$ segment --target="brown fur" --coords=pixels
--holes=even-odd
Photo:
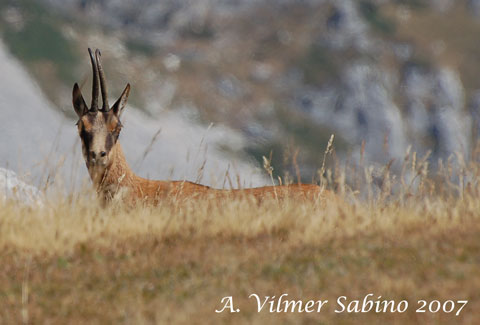
[[[150,180],[137,176],[130,168],[125,159],[123,151],[118,141],[113,148],[111,153],[112,157],[111,162],[107,167],[100,181],[96,185],[101,198],[107,201],[119,197],[127,204],[135,204],[139,202],[150,204],[158,204],[161,200],[170,199],[175,199],[179,200],[200,198],[201,199],[236,198],[243,196],[251,196],[258,202],[268,199],[276,199],[293,198],[313,200],[319,199],[324,200],[327,198],[335,198],[334,194],[316,185],[307,184],[283,186],[269,186],[254,188],[231,190],[226,190],[216,189],[206,186],[186,181],[168,181]]]

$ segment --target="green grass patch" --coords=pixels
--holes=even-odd
[[[154,55],[156,51],[156,49],[153,45],[148,43],[148,42],[136,39],[130,38],[129,38],[125,41],[125,45],[128,50],[133,53],[145,55],[145,56],[149,57]]]
[[[319,45],[313,44],[309,49],[304,57],[300,59],[300,67],[303,72],[304,78],[304,82],[308,84],[320,86],[326,83],[338,81],[341,70],[341,63],[338,59],[338,53],[334,53]]]
[[[378,9],[377,5],[370,1],[359,1],[359,10],[364,18],[374,30],[386,35],[390,35],[390,36],[394,34],[396,30],[395,23],[391,20],[383,16]]]
[[[42,5],[36,2],[27,0],[21,1],[6,1],[0,5],[0,9],[13,8],[19,12],[22,18],[20,26],[16,27],[12,26],[4,20],[1,21],[3,34],[3,38],[13,55],[28,64],[47,62],[53,63],[56,68],[56,73],[62,81],[70,82],[74,79],[72,67],[77,64],[78,59],[73,50],[73,44],[64,35],[61,30],[61,21]]]
[[[253,144],[246,149],[246,153],[255,159],[261,167],[263,164],[263,156],[269,158],[271,155],[271,164],[274,168],[273,174],[274,178],[296,175],[296,168],[293,158],[297,149],[302,148],[297,157],[299,166],[309,166],[316,170],[320,169],[322,164],[326,147],[330,137],[334,132],[324,125],[320,125],[310,119],[308,115],[304,115],[285,108],[276,108],[276,115],[277,120],[284,130],[285,138],[282,139],[266,141]],[[348,144],[341,137],[337,136],[334,142],[337,149],[342,151],[348,149]],[[308,172],[304,173],[300,169],[301,179],[302,183],[311,183],[313,175]]]

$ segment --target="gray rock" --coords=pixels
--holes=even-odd
[[[404,84],[403,91],[407,101],[406,119],[410,130],[407,141],[413,144],[415,151],[426,152],[424,140],[428,140],[433,143],[433,158],[446,158],[453,153],[458,152],[467,153],[470,143],[471,124],[465,110],[465,103],[463,86],[456,72],[448,68],[432,69],[415,66],[406,66],[404,73]]]
[[[434,9],[441,12],[446,12],[452,8],[455,2],[454,0],[430,0],[429,3],[430,6]]]
[[[366,158],[372,161],[384,161],[392,157],[400,157],[404,152],[406,146],[405,141],[404,123],[399,109],[392,99],[391,83],[385,73],[374,66],[366,63],[359,62],[350,65],[345,69],[342,78],[342,86],[337,90],[324,90],[314,96],[312,114],[319,123],[332,128],[343,138],[351,143],[355,149],[355,155],[359,156],[362,140],[366,141]],[[388,138],[388,149],[383,145]]]
[[[474,132],[477,137],[480,135],[480,90],[477,90],[475,94],[472,97],[471,101],[469,105],[469,113],[472,117],[472,132]]]
[[[468,6],[469,12],[473,14],[476,18],[480,17],[480,0],[468,0]]]
[[[363,52],[369,50],[371,46],[371,42],[368,36],[368,26],[359,15],[356,5],[357,5],[356,1],[348,0],[336,0],[331,2],[334,7],[333,11],[327,21],[328,33],[325,40],[328,45],[333,49],[343,49],[351,47]]]
[[[16,173],[10,170],[4,168],[0,168],[0,200],[12,200],[17,201],[24,204],[32,206],[44,206],[44,197],[40,191],[35,187],[26,183],[19,178]]]

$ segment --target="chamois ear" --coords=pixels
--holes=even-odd
[[[119,98],[112,107],[113,113],[119,118],[123,111],[126,105],[128,98],[130,90],[130,84],[127,84],[124,90]]]
[[[88,108],[83,97],[81,93],[81,91],[77,83],[75,83],[73,89],[72,96],[72,100],[74,109],[78,116],[80,118],[88,112]]]

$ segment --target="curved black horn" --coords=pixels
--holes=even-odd
[[[110,107],[109,108],[108,99],[108,95],[106,81],[104,72],[101,64],[100,57],[101,55],[100,50],[97,49],[95,53],[97,64],[100,80],[101,90],[103,103],[102,107],[102,111],[108,111]]]
[[[99,85],[99,78],[97,66],[92,50],[89,47],[88,50],[90,56],[92,67],[93,74],[92,89],[92,93],[91,106],[90,110],[94,112],[98,110],[98,105]]]

